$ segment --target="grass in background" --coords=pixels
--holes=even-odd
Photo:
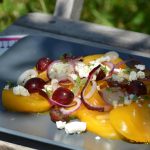
[[[83,9],[81,17],[81,20],[85,20],[91,22],[103,25],[115,27],[145,33],[150,34],[150,14],[149,16],[150,8],[150,4],[148,0],[85,0]],[[17,19],[17,18],[26,14],[29,12],[43,12],[52,14],[53,12],[56,0],[3,0],[3,3],[0,3],[0,31],[4,30],[5,28]]]

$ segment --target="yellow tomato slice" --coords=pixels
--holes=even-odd
[[[119,107],[111,111],[110,116],[110,120],[114,128],[122,135],[128,139],[133,141],[140,142],[150,142],[150,101],[148,100],[149,101],[145,101],[141,104],[133,103],[131,105],[122,107]]]
[[[5,108],[12,111],[21,112],[42,112],[47,111],[49,110],[51,106],[49,102],[43,97],[37,93],[34,93],[29,96],[22,96],[14,95],[12,90],[3,90],[2,95],[2,103]]]
[[[73,114],[77,117],[82,121],[86,122],[87,124],[87,130],[97,134],[100,136],[107,138],[114,139],[120,139],[121,137],[119,135],[112,126],[109,119],[109,112],[100,112],[87,109],[83,104],[82,104],[79,110],[78,110]],[[97,89],[92,96],[92,97],[88,99],[88,102],[94,106],[104,106],[105,104],[98,92]],[[90,83],[85,93],[85,96],[88,93],[91,87]]]
[[[94,55],[89,55],[84,57],[83,60],[84,63],[87,64],[91,61],[93,61],[105,55],[103,54],[96,54]],[[120,59],[122,58],[117,58],[117,59],[110,61],[114,64],[116,64],[124,60]],[[125,68],[126,66],[127,65],[123,64],[118,67],[120,68]]]
[[[93,55],[90,55],[83,57],[83,61],[86,65],[87,64],[91,61],[93,61],[103,56],[103,54],[97,54]]]
[[[74,115],[80,119],[82,121],[86,122],[87,124],[87,130],[97,134],[97,135],[101,136],[105,138],[114,139],[120,139],[122,138],[116,131],[113,127],[110,122],[109,116],[109,112],[100,112],[87,109],[83,104],[82,105],[80,108]],[[97,90],[96,90],[91,98],[88,99],[88,102],[94,106],[104,106],[105,104],[105,103],[102,99]],[[86,64],[87,64],[91,61],[95,60],[103,56],[103,54],[95,54],[97,55],[92,55],[86,56],[83,58],[83,62]],[[85,92],[85,95],[90,91],[91,87],[90,83]],[[121,61],[123,61],[119,58],[112,62],[115,64]],[[107,83],[99,82],[98,85],[103,86],[107,85]]]
[[[82,121],[87,123],[87,130],[96,134],[102,137],[112,139],[121,139],[121,137],[115,130],[111,124],[109,118],[109,113],[107,112],[101,112],[90,110],[86,108],[82,105],[80,109],[77,111],[76,116]]]

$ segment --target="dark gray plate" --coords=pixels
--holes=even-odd
[[[91,150],[124,150],[128,149],[129,150],[149,150],[150,146],[143,144],[132,144],[122,141],[116,141],[112,140],[102,139],[98,141],[95,140],[96,135],[88,132],[83,134],[75,135],[69,135],[65,134],[64,130],[57,130],[55,124],[50,121],[48,114],[28,114],[7,112],[0,104],[0,131],[6,133],[26,138],[31,139],[52,145],[60,146],[66,148],[74,149]],[[47,37],[38,37],[30,36],[32,37],[27,37],[23,39],[15,45],[9,50],[0,57],[0,62],[1,66],[0,71],[0,80],[2,81],[0,85],[1,89],[3,88],[4,82],[8,80],[15,81],[21,72],[25,70],[33,67],[39,58],[46,56],[50,57],[51,59],[55,59],[59,58],[62,54],[66,53],[70,53],[76,56],[82,56],[91,54],[102,53],[110,50],[104,47],[93,47],[76,43],[69,42],[51,38]],[[150,62],[149,64],[150,59],[145,57],[134,55],[127,54],[123,53],[120,53],[120,56],[125,59],[127,59],[131,57],[135,57],[146,64],[150,69]]]

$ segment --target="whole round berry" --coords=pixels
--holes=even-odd
[[[36,65],[36,70],[37,68],[38,72],[42,72],[46,70],[51,62],[53,61],[48,58],[44,57],[40,59],[39,59]]]

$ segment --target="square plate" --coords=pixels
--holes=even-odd
[[[97,149],[106,150],[123,150],[130,149],[135,150],[140,149],[149,150],[150,146],[145,144],[132,144],[122,141],[109,140],[101,138],[99,141],[95,140],[96,135],[89,132],[82,134],[69,135],[65,134],[64,130],[58,130],[53,122],[51,122],[48,114],[35,114],[15,113],[9,112],[4,109],[1,104],[1,98],[0,101],[0,132],[8,133],[14,135],[26,138],[30,140],[32,139],[38,142],[48,143],[49,145],[58,146],[64,148],[84,150],[99,150]],[[20,74],[25,70],[33,67],[39,58],[46,56],[52,59],[57,59],[65,53],[70,53],[76,56],[81,56],[100,53],[104,53],[110,50],[109,48],[104,46],[94,47],[83,44],[70,42],[62,40],[52,38],[48,37],[36,36],[30,36],[21,40],[1,56],[0,57],[0,62],[1,66],[0,73],[0,91],[2,91],[2,87],[4,86],[4,82],[10,80],[15,82]],[[145,57],[134,54],[128,53],[124,53],[117,49],[120,55],[123,59],[127,59],[131,57],[135,57],[144,62],[150,69],[150,56]]]

